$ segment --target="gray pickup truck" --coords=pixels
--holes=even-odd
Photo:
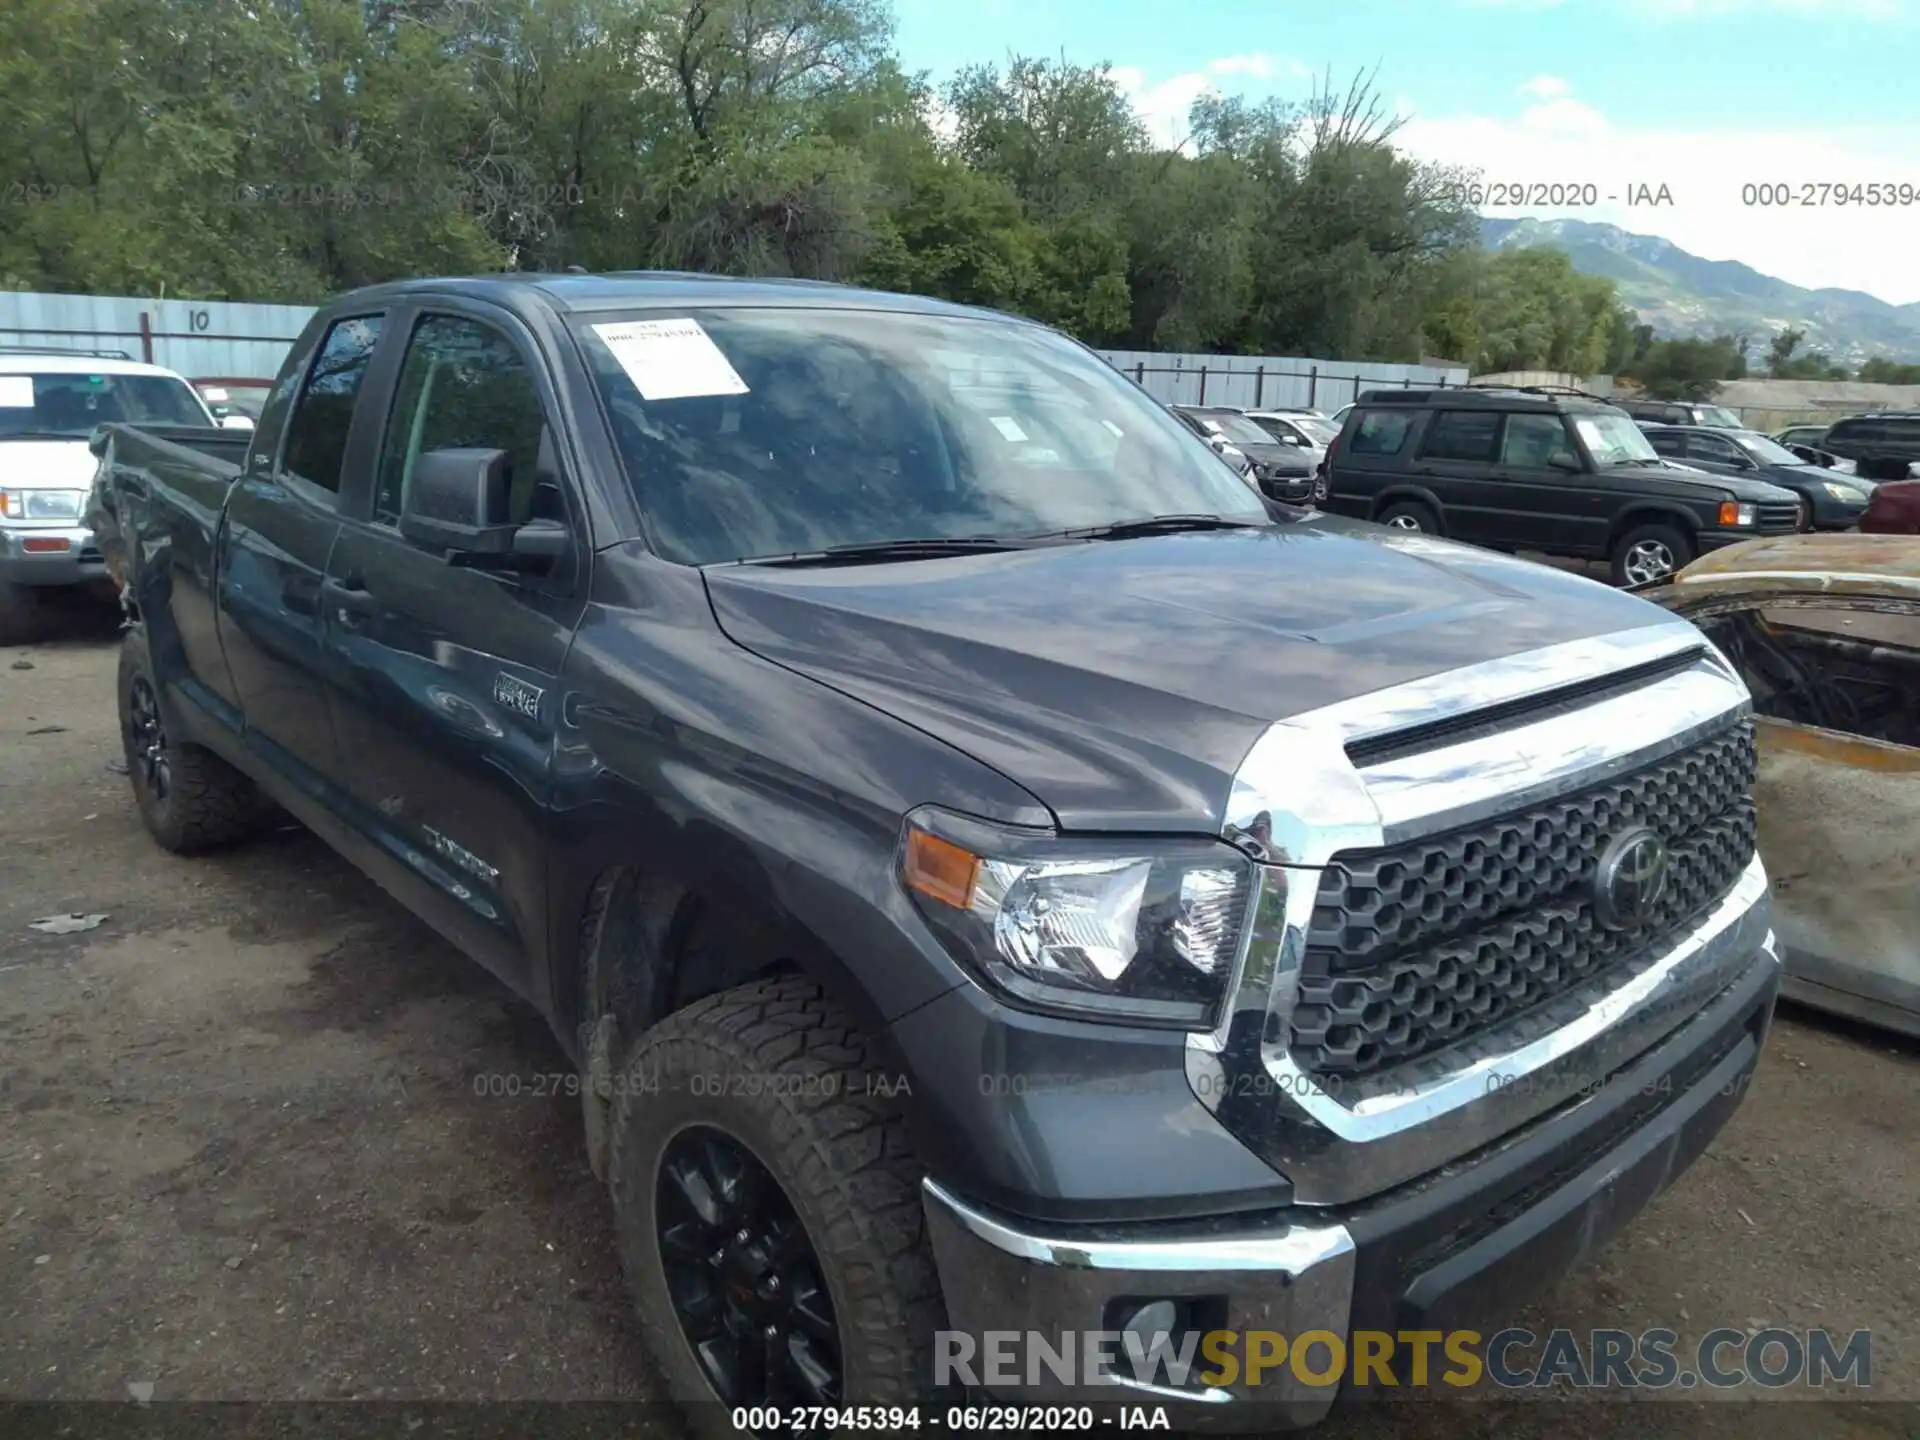
[[[752,1429],[789,1407],[918,1406],[955,1384],[1034,1403],[1135,1400],[1258,1430],[1320,1417],[1338,1390],[1285,1370],[1260,1384],[1164,1374],[1135,1342],[1191,1352],[1201,1332],[1440,1330],[1490,1321],[1600,1244],[1679,1174],[1735,1110],[1762,1052],[1780,979],[1753,808],[1754,730],[1747,687],[1690,622],[1554,568],[1262,498],[1153,401],[1087,350],[1037,324],[921,300],[797,282],[585,275],[415,281],[342,296],[313,319],[236,460],[125,425],[104,430],[92,514],[134,609],[117,694],[135,801],[158,843],[182,852],[241,839],[276,801],[539,1009],[578,1069],[590,1167],[605,1180],[645,1342],[680,1401]],[[1018,1384],[940,1369],[987,1331],[1129,1337],[1092,1370],[1029,1370]]]

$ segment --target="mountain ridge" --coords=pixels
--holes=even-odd
[[[1741,262],[1706,260],[1661,237],[1637,234],[1610,224],[1572,219],[1482,218],[1481,243],[1490,251],[1546,244],[1566,250],[1577,272],[1614,279],[1619,297],[1662,337],[1746,334],[1751,358],[1760,358],[1771,335],[1788,325],[1806,332],[1801,351],[1820,350],[1852,368],[1876,354],[1904,362],[1920,361],[1920,301],[1897,305],[1863,292],[1838,287],[1806,288],[1769,276]]]

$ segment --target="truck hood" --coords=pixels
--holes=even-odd
[[[1681,484],[1723,493],[1738,501],[1755,503],[1792,501],[1797,498],[1793,491],[1762,479],[1701,469],[1678,462],[1673,468],[1640,465],[1624,466],[1610,473],[1645,481],[1653,488],[1666,489]]]
[[[1563,571],[1427,537],[1319,514],[1271,529],[1198,533],[879,565],[800,569],[730,566],[705,571],[717,622],[738,645],[864,701],[998,769],[1050,808],[1064,829],[1219,832],[1234,772],[1269,723],[1418,678],[1575,639],[1671,622],[1661,608]]]
[[[86,489],[90,487],[98,464],[84,437],[71,440],[0,440],[0,484],[19,488]]]

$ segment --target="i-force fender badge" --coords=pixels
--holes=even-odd
[[[499,704],[529,719],[538,720],[544,690],[526,683],[511,675],[503,672],[496,675],[493,690],[493,699]]]
[[[498,879],[499,870],[476,855],[433,828],[422,826],[423,831],[432,849],[443,858],[449,861],[459,868],[491,884]]]

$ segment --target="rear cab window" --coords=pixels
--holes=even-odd
[[[282,473],[330,500],[339,491],[347,443],[358,395],[380,333],[380,315],[345,317],[332,323],[302,384],[286,427],[281,464]]]

